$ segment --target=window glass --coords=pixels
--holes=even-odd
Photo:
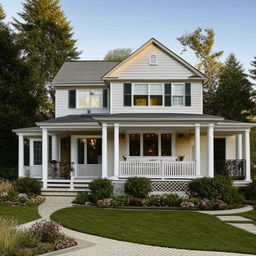
[[[171,134],[161,134],[161,155],[164,156],[171,156],[171,148],[172,144],[170,143],[172,143],[171,138]]]
[[[77,90],[77,107],[80,108],[100,108],[102,107],[103,97],[102,90]]]
[[[185,89],[185,88],[184,84],[173,84],[173,105],[184,105]]]
[[[95,91],[91,91],[91,108],[99,108],[101,107],[102,97],[102,91],[98,90],[93,90]]]
[[[85,139],[79,139],[77,140],[77,144],[78,160],[78,164],[84,164],[84,143]]]
[[[149,64],[154,65],[158,64],[157,63],[157,56],[155,55],[151,55],[149,60]]]
[[[90,91],[88,90],[78,90],[78,108],[90,108]]]
[[[158,106],[160,105],[161,107],[162,103],[162,85],[160,84],[151,84],[150,87],[150,105],[154,106]]]
[[[148,95],[148,85],[146,84],[135,84],[134,87],[134,94],[137,95]]]
[[[135,84],[134,87],[134,105],[137,106],[147,106],[148,104],[148,85],[146,84]]]
[[[132,156],[140,156],[140,134],[130,134],[129,137],[129,148],[130,150],[129,155]]]
[[[93,138],[88,138],[87,141],[87,164],[101,164],[101,160],[102,156],[101,151],[101,139]]]
[[[144,156],[158,156],[158,134],[152,133],[146,133],[148,134],[143,134],[143,150]]]
[[[34,147],[34,165],[42,165],[42,141],[34,141],[33,145]]]

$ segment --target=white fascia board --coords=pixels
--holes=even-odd
[[[40,132],[33,132],[35,133],[29,132],[24,132],[18,131],[20,132],[15,132],[17,136],[22,135],[26,137],[29,137],[42,136],[42,133]]]
[[[77,86],[90,85],[97,86],[104,86],[105,84],[105,82],[103,81],[94,82],[96,81],[79,82],[77,82],[73,81],[75,82],[70,83],[72,82],[52,82],[52,85],[55,87],[69,86],[74,87],[72,86]]]
[[[239,127],[246,128],[246,127],[249,128],[256,127],[256,123],[249,123],[243,122],[239,123],[241,122],[235,123],[227,123],[221,122],[223,123],[218,123],[216,127],[225,128],[236,128],[234,127],[239,128]]]

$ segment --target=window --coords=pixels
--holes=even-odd
[[[124,91],[124,106],[131,106],[131,100],[132,90],[131,86],[132,87],[131,83],[124,83],[123,89]]]
[[[34,152],[34,165],[42,165],[42,141],[35,141],[33,142]]]
[[[53,160],[52,157],[52,136],[48,136],[48,161],[52,161]]]
[[[146,133],[148,134],[143,134],[143,155],[146,156],[158,156],[158,134],[152,133]]]
[[[78,164],[84,164],[84,141],[86,140],[82,139],[79,138],[77,141],[77,145],[78,159]]]
[[[172,104],[171,100],[172,90],[172,84],[165,84],[165,106],[171,106]]]
[[[101,155],[102,157],[101,148],[102,150],[101,143],[101,139],[92,138],[88,138],[87,141],[87,164],[101,164]]]
[[[129,155],[132,156],[140,156],[140,134],[130,134],[129,139],[129,146],[130,150]]]
[[[150,84],[150,105],[153,106],[162,106],[162,100],[163,102],[162,95],[162,84]]]
[[[184,97],[185,99],[185,85],[183,84],[173,84],[172,87],[173,101],[173,105],[176,106],[183,106],[185,102]]]
[[[157,56],[155,55],[151,55],[149,58],[149,64],[152,65],[157,65]]]
[[[170,156],[172,155],[171,148],[171,144],[172,142],[171,137],[172,139],[171,134],[161,134],[161,156]]]
[[[77,108],[102,108],[103,106],[103,99],[104,95],[103,94],[103,90],[94,90],[78,89],[76,95]]]
[[[148,84],[135,84],[134,87],[134,105],[137,106],[147,106],[148,104]]]

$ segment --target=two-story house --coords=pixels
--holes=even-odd
[[[202,88],[207,79],[202,73],[155,39],[153,37],[122,62],[94,61],[77,61],[64,63],[53,81],[56,93],[56,118],[38,123],[36,127],[14,130],[19,137],[19,177],[28,175],[41,179],[43,183],[43,189],[47,191],[56,189],[65,191],[82,190],[93,179],[99,177],[106,177],[120,183],[128,177],[135,176],[144,176],[153,179],[153,187],[155,191],[181,191],[189,180],[199,177],[212,177],[216,174],[224,172],[234,177],[236,183],[241,185],[251,181],[250,172],[250,129],[254,124],[226,120],[221,117],[203,114],[203,97]],[[68,172],[70,164],[73,168],[70,178]]]

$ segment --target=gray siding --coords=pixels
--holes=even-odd
[[[185,82],[191,82],[191,106],[187,107],[185,106],[181,107],[173,106],[169,107],[149,106],[143,107],[139,106],[135,106],[127,107],[123,106],[123,83],[121,82],[111,82],[111,108],[110,112],[113,114],[118,113],[186,113],[201,114],[203,113],[202,108],[202,83],[200,82],[196,82],[190,81],[183,81]]]

